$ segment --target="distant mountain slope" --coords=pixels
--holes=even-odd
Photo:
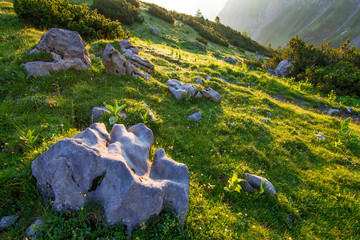
[[[246,30],[253,39],[265,45],[271,42],[273,47],[281,46],[286,43],[289,39],[297,34],[306,41],[317,45],[326,42],[331,41],[334,47],[340,46],[349,36],[353,39],[352,44],[360,48],[360,4],[359,0],[229,0],[221,11],[219,15],[221,22],[234,28],[241,31]]]

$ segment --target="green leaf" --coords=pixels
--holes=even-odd
[[[267,182],[263,181],[262,180],[259,193],[262,194],[263,194],[266,189],[266,183]]]

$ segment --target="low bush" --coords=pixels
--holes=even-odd
[[[68,2],[68,0],[14,0],[14,8],[15,12],[21,19],[34,26],[40,28],[49,28],[51,27],[64,28],[78,32],[84,39],[100,39],[129,38],[129,32],[123,30],[119,21],[111,21],[95,11],[89,11],[88,7],[84,5],[73,5]]]
[[[135,22],[143,22],[144,19],[139,15],[139,9],[140,3],[136,0],[93,0],[93,7],[97,9],[99,13],[103,14],[106,17],[111,19],[112,20],[118,20],[122,23],[130,25],[131,24]]]
[[[175,20],[174,19],[168,11],[164,8],[158,6],[154,4],[149,4],[150,6],[148,10],[149,14],[150,14],[163,20],[172,24],[173,24]]]
[[[205,39],[201,37],[197,37],[196,40],[201,43],[205,45],[207,45],[207,41]]]

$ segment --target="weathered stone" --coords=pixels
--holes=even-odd
[[[201,94],[205,97],[217,102],[221,100],[222,96],[217,92],[211,88],[207,89],[209,90],[201,90]]]
[[[155,35],[158,35],[159,33],[160,32],[156,29],[151,29],[151,33]]]
[[[168,87],[170,92],[174,95],[177,100],[181,100],[185,99],[187,95],[195,96],[197,89],[195,86],[187,83],[181,83],[180,81],[173,79],[171,79],[167,81],[166,84]]]
[[[191,45],[201,48],[203,51],[206,51],[206,46],[205,45],[200,43],[201,42],[195,41],[190,42]]]
[[[316,134],[317,137],[322,140],[326,140],[326,137],[324,135],[320,134]]]
[[[125,57],[124,57],[109,43],[108,43],[105,48],[103,54],[103,65],[105,66],[105,70],[107,73],[111,73],[120,76],[127,74],[125,73],[132,74],[134,69],[130,66],[126,66],[129,65]]]
[[[204,85],[204,83],[201,78],[202,77],[198,77],[196,81],[196,84]]]
[[[223,57],[222,59],[227,62],[232,64],[236,64],[237,62],[237,60],[231,57]]]
[[[193,122],[197,122],[202,119],[202,112],[200,111],[198,112],[197,112],[187,117],[190,118],[188,119],[195,121]]]
[[[212,79],[214,77],[208,76],[207,75],[206,80],[208,80],[208,81]]]
[[[291,68],[292,70],[293,65],[294,64],[292,64],[287,60],[282,60],[284,61],[280,62],[275,70],[276,75],[280,77],[285,77],[289,76],[290,72]]]
[[[144,103],[143,106],[148,109],[149,115],[150,116],[152,120],[157,120],[157,118],[155,114],[153,113],[148,105]]]
[[[153,71],[155,67],[150,61],[135,54],[127,54],[128,60],[130,62],[148,72],[149,72]],[[129,51],[125,52],[128,53],[129,53]]]
[[[331,117],[333,114],[338,114],[341,112],[337,109],[329,109],[328,112],[328,113]]]
[[[197,99],[203,98],[203,94],[202,96],[201,92],[197,92],[197,94],[195,96],[196,100]]]
[[[128,40],[124,39],[125,40],[120,41],[119,45],[122,52],[125,52],[130,50],[132,53],[138,55],[140,51],[137,47],[133,46]]]
[[[31,166],[33,175],[36,179],[39,191],[47,201],[53,201],[53,206],[56,211],[65,210],[78,210],[86,204],[93,202],[102,204],[107,222],[112,225],[121,222],[126,225],[129,231],[143,222],[147,221],[154,214],[158,215],[166,206],[171,206],[181,218],[184,223],[189,202],[189,174],[186,165],[175,162],[166,156],[163,149],[158,149],[155,154],[153,163],[149,162],[149,154],[153,139],[153,132],[143,124],[139,124],[126,130],[124,125],[114,124],[110,134],[107,132],[104,124],[96,123],[84,131],[69,139],[64,139],[56,143],[34,160]]]
[[[270,123],[270,120],[269,120],[265,118],[264,118],[260,120],[267,124]]]
[[[354,108],[350,107],[346,109],[348,110],[347,111],[350,113],[352,113],[353,109]]]
[[[14,224],[17,220],[18,220],[19,216],[13,215],[11,216],[7,216],[2,218],[0,222],[0,229],[5,228],[7,228]]]
[[[44,52],[49,53],[52,55],[54,62],[43,62],[39,61],[24,63],[23,65],[26,71],[30,74],[34,76],[48,76],[52,72],[61,71],[65,71],[71,68],[78,70],[83,70],[91,67],[91,61],[88,53],[85,48],[86,44],[85,43],[77,32],[61,29],[51,28],[41,39],[38,43],[35,49],[31,50],[30,53],[35,53]]]
[[[262,181],[263,182],[265,182],[265,192],[268,192],[273,195],[276,195],[276,191],[274,187],[271,183],[270,181],[269,181],[265,178],[255,175],[250,174],[248,173],[244,173],[244,178],[246,181],[244,187],[247,191],[252,191],[255,189],[260,190]]]
[[[40,219],[37,219],[26,229],[25,234],[26,237],[30,237],[31,239],[35,239],[37,238],[40,232],[40,229],[44,223],[44,220]],[[26,239],[25,237],[24,239]]]
[[[269,69],[268,72],[270,76],[277,76],[276,72],[272,69]]]
[[[109,114],[110,114],[110,111],[104,106],[100,106],[102,107],[93,107],[91,111],[91,115],[90,122],[92,123],[96,122],[101,119],[104,115]],[[123,118],[126,119],[127,117],[127,113],[123,110],[119,112],[118,116]]]
[[[219,57],[221,55],[220,52],[216,51],[214,54],[215,57]]]

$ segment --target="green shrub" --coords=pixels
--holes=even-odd
[[[122,29],[120,22],[111,20],[106,18],[95,10],[93,11],[89,11],[88,7],[84,5],[75,5],[69,4],[68,0],[14,0],[14,8],[15,12],[21,19],[34,26],[40,28],[49,28],[51,27],[64,28],[78,32],[84,39],[101,39],[128,38],[130,34]]]
[[[174,19],[168,11],[164,8],[158,6],[154,4],[149,4],[150,6],[148,10],[149,14],[150,14],[172,24],[174,23]]]
[[[248,67],[261,68],[262,68],[263,61],[262,63],[262,61],[257,59],[253,60],[245,59],[244,62]]]
[[[103,14],[106,17],[111,19],[112,20],[118,20],[122,23],[130,25],[131,24],[135,22],[143,22],[144,19],[139,15],[139,9],[140,3],[136,0],[93,0],[93,7],[97,9],[99,13]]]
[[[207,41],[205,39],[201,37],[197,37],[196,40],[201,43],[205,45],[207,45]]]

